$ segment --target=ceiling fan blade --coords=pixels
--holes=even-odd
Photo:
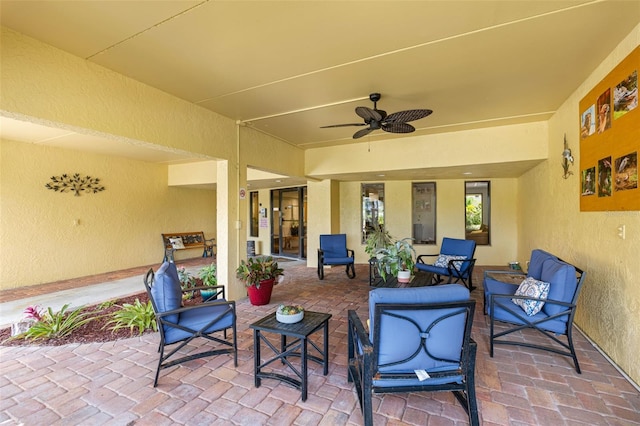
[[[373,110],[367,107],[356,107],[355,112],[356,110],[356,114],[364,119],[366,123],[368,123],[372,121],[381,121],[383,117],[375,110]]]
[[[339,124],[323,126],[320,126],[320,128],[334,128],[339,127],[358,126],[364,126],[368,125],[365,123],[348,123],[346,124]]]
[[[353,136],[354,139],[357,139],[362,137],[368,134],[374,130],[370,128],[365,128],[367,129],[362,129],[356,132]]]
[[[412,125],[402,122],[394,122],[390,123],[382,123],[381,129],[385,131],[392,133],[410,133],[415,131],[415,129]]]
[[[416,109],[412,110],[408,110],[396,112],[391,114],[386,117],[385,122],[389,123],[396,122],[400,122],[404,123],[420,119],[429,115],[434,111],[427,109]]]

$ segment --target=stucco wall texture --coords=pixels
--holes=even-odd
[[[640,26],[638,26],[558,110],[549,122],[549,145],[550,159],[519,178],[519,259],[521,263],[528,259],[531,249],[542,248],[587,271],[588,275],[579,299],[575,323],[613,359],[636,383],[640,383],[640,256],[640,211],[594,212],[580,212],[580,181],[579,116],[578,105],[580,100],[609,72],[640,43]],[[565,133],[575,158],[575,166],[570,167],[574,174],[567,180],[562,178],[561,156]],[[625,224],[627,237],[623,240],[619,237],[617,227]]]
[[[167,182],[167,166],[26,143],[2,140],[0,144],[2,167],[0,171],[0,238],[2,249],[0,253],[0,289],[27,286],[161,262],[163,254],[161,232],[204,231],[208,238],[216,235],[216,191],[168,187]],[[62,193],[44,188],[52,176],[59,176],[63,173],[99,177],[106,190],[97,193],[75,196],[71,193]],[[191,251],[177,256],[202,254]]]

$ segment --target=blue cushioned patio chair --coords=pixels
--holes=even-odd
[[[452,391],[467,413],[471,425],[479,425],[474,378],[477,346],[471,335],[475,301],[470,298],[468,289],[459,284],[447,284],[440,286],[413,288],[379,288],[369,292],[369,306],[370,330],[366,330],[356,311],[348,310],[348,381],[354,383],[366,426],[373,425],[372,393],[437,391]],[[417,374],[423,371],[428,374],[428,378],[419,378]]]
[[[347,248],[346,241],[346,234],[329,234],[325,235],[320,235],[320,246],[318,249],[318,261],[317,272],[320,280],[324,279],[324,265],[346,265],[346,270],[347,276],[351,279],[355,278],[354,251]]]
[[[542,250],[533,250],[527,275],[522,277],[529,277],[549,284],[548,294],[546,298],[535,298],[527,295],[515,296],[519,285],[499,281],[496,271],[486,271],[484,280],[485,298],[485,311],[490,317],[490,357],[494,355],[494,344],[517,345],[555,353],[572,358],[576,372],[581,373],[572,337],[572,332],[577,300],[586,275],[584,271]],[[510,340],[506,336],[527,329],[533,329],[552,341],[550,345],[540,344],[525,340],[520,336]],[[530,315],[522,308],[514,303],[515,299],[545,302],[537,314]],[[495,322],[507,325],[506,330],[503,326],[496,332]],[[560,340],[561,335],[566,338],[566,342]]]
[[[160,342],[158,350],[160,356],[154,382],[154,388],[157,384],[160,370],[184,362],[208,356],[228,353],[233,355],[234,364],[237,368],[236,314],[235,301],[225,301],[224,286],[202,287],[189,288],[188,292],[197,289],[216,289],[218,294],[204,303],[186,307],[182,307],[182,292],[176,266],[173,262],[164,262],[155,274],[151,268],[144,277],[145,287],[155,313],[160,335]],[[197,338],[207,339],[207,344],[214,343],[213,347],[199,348],[204,350],[168,361],[180,350]],[[179,344],[165,355],[165,346]],[[230,341],[227,335],[228,330],[232,330],[232,336]],[[221,337],[215,336],[216,333],[222,333]]]
[[[442,241],[440,253],[436,255],[431,255],[427,254],[418,256],[415,266],[420,271],[430,272],[434,274],[434,282],[437,283],[444,281],[442,277],[448,277],[447,283],[457,282],[461,282],[470,290],[475,289],[472,280],[473,269],[476,261],[474,257],[476,246],[476,242],[472,240],[455,239],[445,237]],[[427,257],[437,257],[436,263],[432,264],[424,263]]]

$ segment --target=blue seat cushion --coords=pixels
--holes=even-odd
[[[182,304],[182,293],[176,265],[170,262],[164,262],[155,274],[153,284],[151,288],[151,295],[159,312],[162,313],[180,308]],[[169,321],[173,322],[177,321],[177,315],[172,315],[165,318]]]
[[[432,378],[421,381],[416,377],[415,379],[382,379],[376,380],[375,378],[372,382],[374,387],[390,387],[399,386],[403,387],[416,386],[432,386],[453,383],[462,383],[463,377],[462,375],[458,375],[454,376],[437,378]],[[438,369],[431,369],[432,373]],[[450,371],[448,370],[439,370],[442,371]]]
[[[520,307],[512,303],[510,299],[506,298],[496,299],[508,309],[501,306],[495,305],[494,312],[489,312],[493,317],[497,320],[519,325],[524,325],[528,322],[534,322],[550,317],[544,311],[544,309],[532,316],[528,316]],[[566,334],[567,328],[568,315],[567,315],[535,325],[539,328],[561,334]],[[489,303],[488,310],[490,311],[491,308]]]
[[[343,265],[351,263],[354,263],[354,258],[350,257],[331,257],[329,258],[325,256],[323,262],[324,265]]]
[[[426,272],[430,272],[439,275],[443,275],[448,276],[449,272],[447,268],[443,268],[432,265],[420,263],[416,263],[415,266],[418,270]]]
[[[380,327],[380,340],[378,350],[380,371],[385,373],[398,372],[412,372],[417,369],[423,369],[427,371],[450,370],[458,367],[460,357],[466,317],[463,313],[436,321],[446,314],[460,310],[455,308],[402,310],[392,311],[395,316],[383,315],[379,324],[375,324],[374,315],[376,304],[382,303],[405,304],[409,305],[439,303],[469,300],[469,292],[467,288],[457,283],[433,287],[407,288],[383,288],[372,290],[369,296],[370,322],[370,340],[373,341],[375,327]],[[430,355],[420,348],[423,332],[427,332],[425,343]],[[401,362],[391,366],[383,365],[395,362]],[[437,358],[443,358],[452,361],[443,361]],[[411,359],[413,352],[419,353]]]
[[[544,262],[540,280],[550,283],[548,299],[556,300],[568,303],[573,303],[577,287],[576,270],[574,266],[561,261],[557,259],[548,259]],[[546,303],[543,308],[543,312],[550,316],[560,312],[566,310],[566,307],[550,303]]]
[[[199,331],[215,318],[223,313],[228,309],[228,305],[224,304],[225,305],[207,306],[205,305],[192,308],[183,312],[179,315],[178,324],[192,330]],[[165,325],[164,327],[165,343],[170,344],[186,339],[192,336],[193,332],[188,332],[174,327]],[[229,312],[223,316],[215,323],[202,332],[206,334],[225,329],[231,327],[233,323],[233,313]],[[222,298],[218,301],[224,301]]]

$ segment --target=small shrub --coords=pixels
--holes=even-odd
[[[133,304],[123,304],[120,310],[113,314],[113,319],[106,324],[111,326],[111,330],[116,331],[122,328],[129,327],[133,335],[134,328],[138,328],[138,334],[141,335],[148,329],[152,329],[157,332],[157,325],[151,301],[149,301],[145,304],[136,299]]]
[[[65,304],[57,314],[49,307],[46,312],[42,315],[40,320],[33,324],[21,337],[35,339],[39,339],[61,337],[67,336],[77,329],[95,318],[89,316],[89,313],[83,313],[80,309],[66,313],[70,304]]]

